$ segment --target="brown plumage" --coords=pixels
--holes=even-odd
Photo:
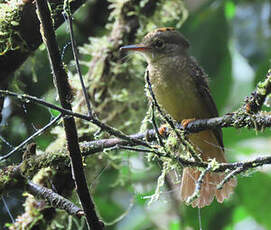
[[[219,116],[217,110],[207,84],[206,75],[194,59],[187,54],[187,50],[189,47],[189,42],[178,32],[172,28],[159,28],[145,36],[141,44],[122,47],[126,49],[139,51],[145,56],[148,63],[147,69],[155,96],[160,106],[177,121],[181,122],[186,119],[201,119]],[[204,161],[215,158],[219,162],[226,162],[222,137],[222,129],[208,130],[189,135],[189,138],[195,149],[201,156]],[[200,192],[200,197],[192,202],[192,206],[200,208],[211,204],[215,196],[219,203],[224,201],[233,191],[234,186],[236,186],[236,181],[234,178],[225,184],[222,190],[217,190],[216,187],[224,178],[224,173],[207,173],[202,184]],[[185,168],[183,171],[181,187],[181,200],[186,201],[194,192],[195,188],[195,184],[201,172],[194,168]]]

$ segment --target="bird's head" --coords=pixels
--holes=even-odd
[[[165,57],[169,57],[179,55],[185,55],[187,50],[189,46],[189,43],[184,36],[177,31],[171,27],[167,27],[165,28],[159,28],[149,33],[145,36],[140,44],[130,45],[124,46],[120,49],[123,50],[138,51],[144,55],[148,63],[152,63],[157,61]]]

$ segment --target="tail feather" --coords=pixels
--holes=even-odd
[[[204,178],[201,188],[199,197],[191,203],[192,207],[197,207],[201,208],[210,205],[215,197],[219,203],[222,203],[225,199],[229,197],[233,190],[236,185],[236,179],[232,179],[224,185],[221,190],[217,190],[217,186],[224,178],[224,173],[207,173]],[[185,168],[183,172],[181,187],[181,200],[186,202],[190,196],[194,193],[197,181],[200,175],[200,171],[196,169],[192,168]]]

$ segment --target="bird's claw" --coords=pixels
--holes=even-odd
[[[197,119],[193,118],[191,119],[186,119],[182,120],[181,124],[185,129],[189,123],[196,120]]]

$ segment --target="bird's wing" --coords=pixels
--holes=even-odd
[[[218,115],[217,107],[216,106],[212,96],[211,96],[209,88],[207,82],[207,76],[204,71],[198,64],[196,60],[192,57],[191,58],[189,62],[189,71],[194,80],[199,93],[204,101],[204,105],[208,108],[209,116],[205,118],[217,117]],[[220,146],[224,149],[222,131],[221,127],[213,130],[214,133]]]

